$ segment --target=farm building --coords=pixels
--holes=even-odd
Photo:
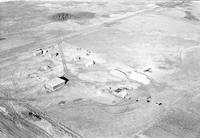
[[[66,80],[62,79],[58,77],[55,78],[50,80],[45,83],[45,88],[51,91],[55,91],[61,88],[66,84]]]

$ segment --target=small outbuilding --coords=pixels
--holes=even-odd
[[[61,88],[66,84],[66,80],[65,80],[61,78],[58,77],[54,78],[50,80],[45,83],[45,88],[50,91],[55,91]]]
[[[117,88],[117,89],[113,91],[113,94],[122,98],[126,98],[128,95],[128,88]]]
[[[44,49],[40,48],[41,49],[36,49],[33,53],[34,56],[37,56],[44,55],[49,52],[49,49],[48,48]]]
[[[86,67],[91,67],[95,65],[95,61],[91,61],[85,64]]]
[[[43,55],[43,50],[42,49],[38,49],[34,51],[33,54],[34,56],[38,56]]]

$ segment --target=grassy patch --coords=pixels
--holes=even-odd
[[[3,40],[7,39],[5,38],[0,38],[0,41]]]
[[[71,13],[67,13],[61,12],[63,13],[58,13],[52,16],[52,19],[55,21],[64,21],[74,18],[74,15],[70,14]]]
[[[95,17],[95,13],[89,12],[79,12],[75,13],[71,14],[73,13],[62,12],[61,13],[57,13],[53,15],[52,14],[52,18],[51,16],[52,20],[57,21],[66,21],[71,19],[75,20],[90,19],[94,18]]]
[[[186,16],[183,18],[194,21],[199,21],[199,19],[193,15],[190,11],[185,11]]]

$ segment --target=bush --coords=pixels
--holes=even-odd
[[[72,19],[78,20],[85,19],[90,19],[95,17],[95,13],[89,12],[78,12],[73,14],[64,12],[60,12],[62,13],[58,13],[52,16],[52,19],[55,21],[66,21]]]
[[[74,16],[72,14],[68,13],[61,12],[63,13],[58,13],[52,16],[52,19],[56,21],[65,21],[73,18]]]

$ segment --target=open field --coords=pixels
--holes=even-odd
[[[18,1],[0,0],[0,137],[11,138],[46,138],[141,138],[200,138],[200,104],[199,100],[200,78],[200,2],[191,0],[145,0],[141,1],[137,0],[63,0],[55,1],[51,0],[33,1],[28,0]]]

